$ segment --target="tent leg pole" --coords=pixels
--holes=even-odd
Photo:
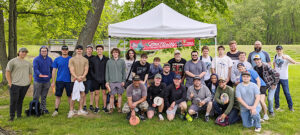
[[[217,65],[217,61],[218,61],[217,56],[217,37],[214,38],[215,42],[215,55],[216,61],[215,65]],[[217,66],[216,67],[216,71],[215,71],[217,74]]]
[[[125,39],[123,39],[123,50],[124,54],[123,52],[124,56],[124,61],[126,59],[126,55],[125,57],[126,53],[125,44]]]
[[[201,55],[201,39],[199,37],[199,55]]]
[[[110,53],[111,47],[110,43],[111,37],[109,35],[108,45],[109,43],[109,51],[108,49],[109,59],[110,57]]]

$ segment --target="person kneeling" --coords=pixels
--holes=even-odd
[[[236,122],[241,118],[238,116],[239,110],[238,102],[236,100],[235,102],[234,89],[229,86],[227,86],[225,82],[226,82],[225,79],[221,78],[219,80],[219,85],[217,88],[215,95],[213,104],[215,112],[216,112],[219,117],[218,116],[217,121],[224,122],[225,122],[227,118],[228,121],[226,123],[228,122],[228,124],[232,124]]]
[[[211,103],[212,96],[210,90],[205,85],[201,84],[201,79],[199,76],[195,76],[193,79],[193,85],[188,88],[187,97],[187,99],[192,101],[192,104],[188,110],[189,114],[197,118],[198,116],[198,112],[201,110],[206,110],[205,119],[206,122],[209,121],[209,114],[212,108],[212,101]]]
[[[132,111],[138,111],[140,115],[139,116],[141,120],[145,120],[146,118],[144,113],[147,111],[149,105],[148,104],[146,100],[147,94],[147,90],[144,84],[141,83],[141,80],[139,76],[137,75],[133,77],[133,83],[127,87],[127,98],[128,102],[123,105],[122,111],[123,113],[127,113],[127,119],[129,119]]]
[[[181,83],[181,76],[176,74],[173,80],[173,84],[171,84],[167,87],[165,95],[165,104],[167,107],[167,112],[166,110],[168,120],[171,121],[175,118],[175,115],[178,107],[180,107],[181,111],[181,115],[180,116],[183,120],[184,118],[184,114],[185,114],[187,109],[186,98],[186,87],[182,84]]]

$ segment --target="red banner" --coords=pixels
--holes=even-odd
[[[174,48],[188,46],[194,46],[195,42],[194,43],[194,39],[158,39],[156,40],[131,40],[130,43],[130,48],[136,50],[136,51],[147,50],[155,50],[159,49]]]

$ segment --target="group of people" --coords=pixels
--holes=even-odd
[[[127,119],[133,116],[138,116],[141,120],[150,119],[157,113],[159,120],[164,120],[163,114],[166,113],[167,120],[172,121],[176,115],[183,119],[191,120],[197,118],[203,112],[205,122],[209,121],[210,117],[214,115],[218,116],[216,121],[222,122],[226,121],[230,125],[242,119],[244,127],[255,127],[255,131],[259,132],[261,129],[260,121],[269,119],[269,115],[274,116],[273,101],[275,95],[275,109],[279,109],[279,100],[280,84],[282,86],[290,111],[294,111],[292,99],[289,92],[288,75],[288,65],[297,63],[289,56],[283,53],[283,48],[280,44],[276,48],[277,53],[274,57],[272,69],[271,60],[269,54],[262,50],[262,42],[256,41],[254,45],[254,51],[249,54],[248,59],[246,59],[246,53],[237,50],[237,45],[236,41],[230,41],[229,45],[230,50],[226,55],[224,46],[217,46],[218,54],[214,59],[209,54],[209,47],[203,46],[201,50],[202,56],[196,51],[191,51],[191,60],[187,61],[181,57],[181,53],[178,49],[174,53],[174,57],[162,65],[159,57],[155,57],[152,64],[147,62],[148,57],[146,53],[140,55],[140,60],[137,60],[137,55],[135,51],[131,49],[127,51],[125,60],[120,58],[120,50],[114,47],[111,52],[111,59],[103,55],[104,50],[104,46],[98,44],[95,48],[97,55],[93,56],[94,47],[89,45],[85,48],[87,53],[83,56],[84,48],[80,44],[75,47],[75,53],[73,57],[68,55],[69,50],[67,46],[62,46],[61,51],[61,56],[57,57],[54,61],[48,56],[48,49],[45,45],[40,48],[40,55],[33,60],[33,65],[24,59],[28,52],[27,48],[19,48],[18,57],[9,61],[6,70],[6,75],[10,89],[10,121],[14,120],[16,110],[17,112],[17,117],[21,117],[23,100],[31,82],[32,75],[34,79],[34,92],[33,99],[37,100],[41,99],[41,108],[44,114],[49,114],[46,104],[46,99],[48,91],[51,86],[55,89],[55,109],[52,116],[59,115],[59,107],[64,89],[67,95],[70,109],[68,114],[68,118],[72,118],[75,114],[80,115],[88,115],[88,110],[97,113],[101,110],[110,114],[116,109],[118,113],[127,113]],[[74,109],[74,105],[77,101],[73,98],[79,96],[79,107],[78,111]],[[122,106],[122,96],[126,89],[127,102]],[[90,91],[90,102],[87,108],[86,96]],[[100,93],[102,93],[102,99],[103,105],[101,109],[99,105]],[[261,108],[263,111],[263,117],[261,118],[260,114]],[[267,95],[268,107],[265,101]],[[189,100],[192,104],[188,107]],[[76,89],[78,95],[74,94]]]

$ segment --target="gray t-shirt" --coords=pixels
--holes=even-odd
[[[146,98],[147,94],[147,90],[145,86],[146,85],[140,84],[141,85],[137,88],[133,86],[135,85],[132,84],[128,86],[127,91],[127,97],[132,97],[132,101],[135,102],[139,100],[143,97],[145,96]]]
[[[202,73],[202,72],[206,72],[207,71],[206,66],[204,62],[200,60],[196,63],[193,63],[191,59],[190,61],[189,61],[185,64],[184,71],[188,71],[196,75],[198,75]],[[186,76],[186,87],[191,87],[189,86],[193,85],[193,78],[187,75]],[[204,79],[202,76],[201,80],[202,84],[204,84],[205,86]]]
[[[243,85],[243,83],[238,84],[236,88],[236,97],[238,98],[242,98],[244,101],[248,106],[253,106],[256,98],[255,96],[260,94],[260,92],[257,85],[251,82],[247,85],[248,86]],[[242,112],[249,110],[244,107],[244,106],[240,104],[240,108]],[[259,104],[258,107],[260,106]]]
[[[200,99],[201,101],[205,101],[206,103],[212,100],[212,96],[210,91],[207,86],[206,86],[202,84],[201,88],[199,89],[201,90],[197,90],[193,87],[195,86],[193,85],[188,88],[187,95],[187,99],[192,101],[193,104],[197,104],[197,99]],[[193,98],[190,98],[191,93],[193,93],[194,97],[193,95]]]
[[[32,72],[33,68],[31,63],[23,59],[18,58],[14,58],[8,62],[6,69],[6,71],[10,71],[11,73],[12,84],[14,85],[21,86],[26,86],[30,85],[31,81],[30,83],[29,75],[32,75],[33,71]]]

